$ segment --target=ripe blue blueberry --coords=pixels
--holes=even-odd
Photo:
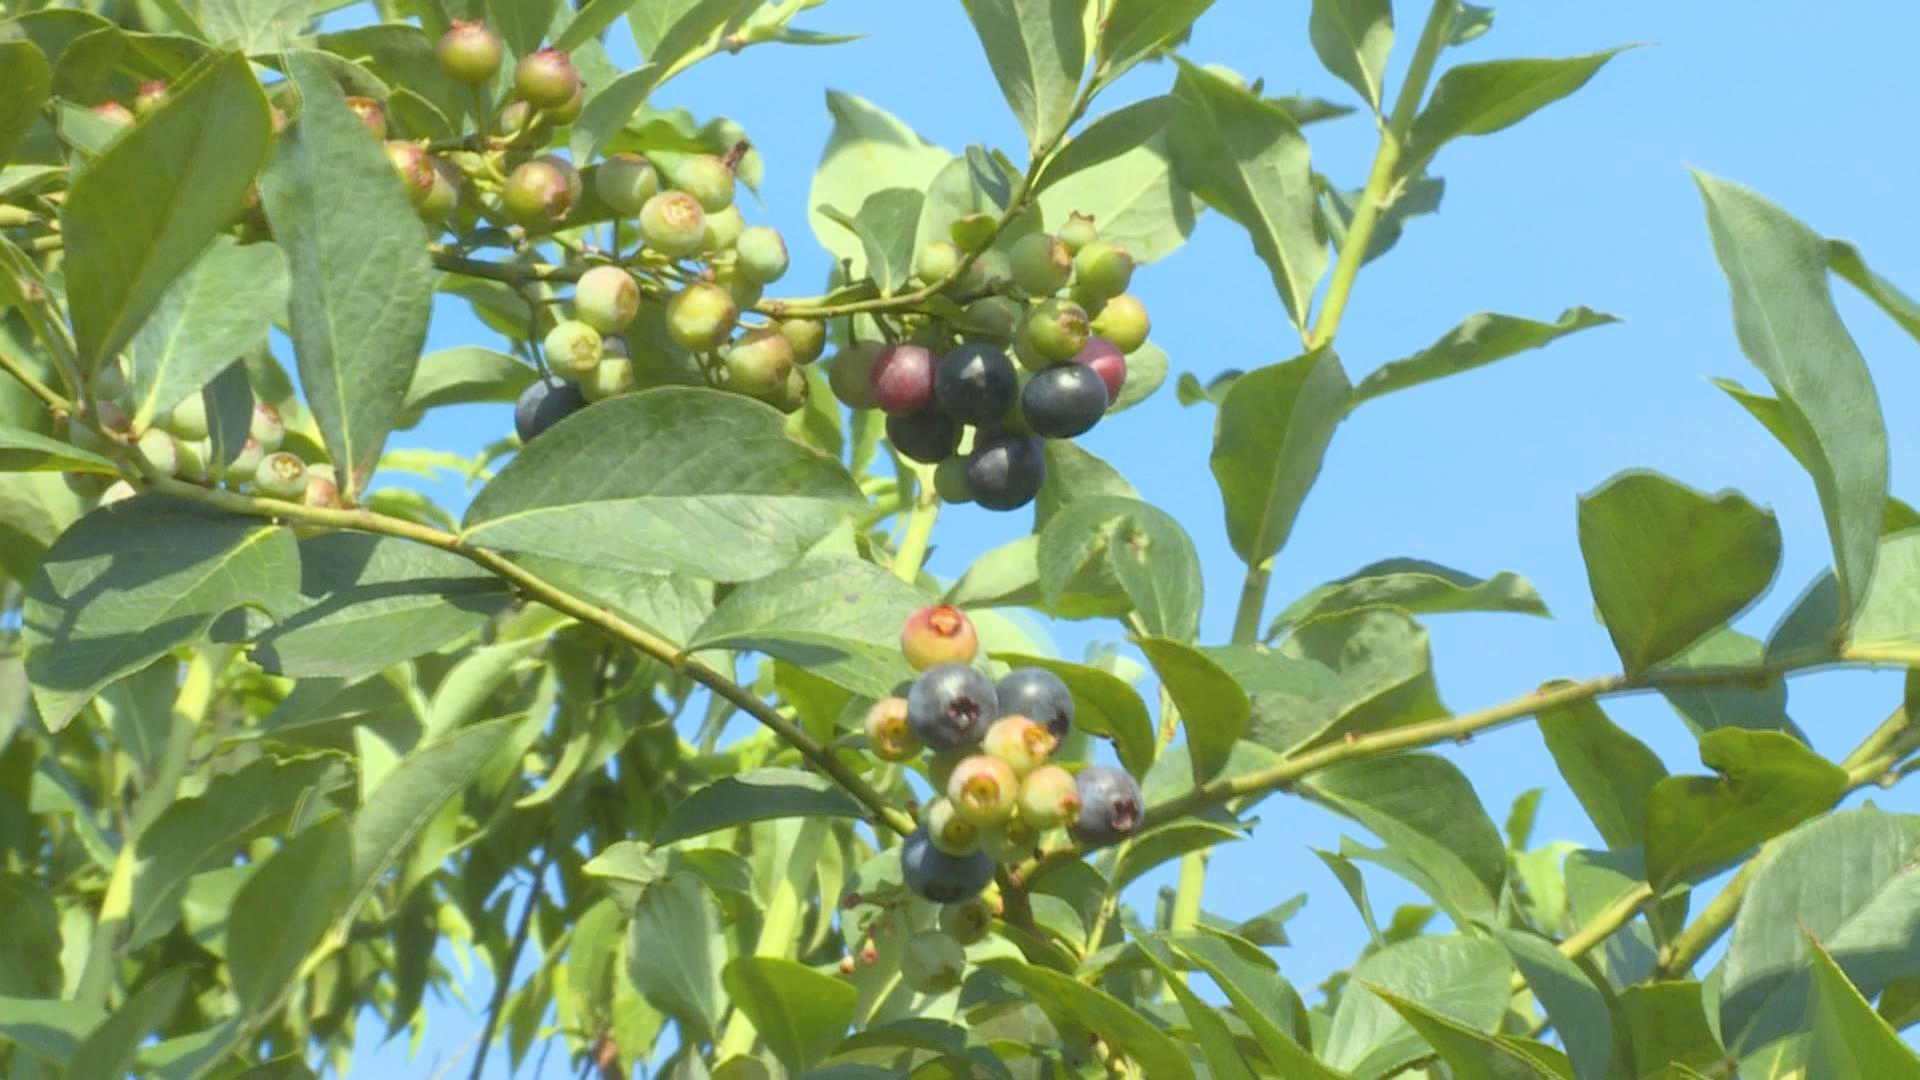
[[[970,342],[952,350],[941,359],[936,372],[936,395],[942,410],[963,423],[988,424],[999,421],[1011,407],[1018,392],[1018,378],[1012,361],[1001,351],[989,345]]]
[[[979,438],[967,461],[967,485],[976,503],[988,509],[1000,511],[1014,510],[1029,503],[1037,494],[1045,478],[1045,461],[1042,440],[1030,436],[1001,432]]]
[[[946,663],[927,669],[913,683],[908,693],[908,720],[914,735],[925,745],[938,750],[969,748],[978,744],[991,724],[999,715],[999,707],[993,683],[977,669],[963,663]]]
[[[1094,847],[1115,843],[1136,831],[1143,814],[1142,791],[1132,776],[1123,770],[1111,766],[1095,765],[1082,770],[1075,778],[1081,804],[1078,819],[1069,827],[1072,834],[1083,846]]]
[[[917,894],[938,904],[955,903],[978,895],[993,877],[994,863],[983,853],[978,851],[962,856],[950,855],[937,849],[923,826],[903,841],[901,859],[904,883]]]
[[[549,376],[532,383],[518,398],[515,408],[515,427],[523,444],[528,443],[560,420],[586,405],[586,399],[580,385],[553,376]]]
[[[914,413],[888,416],[885,425],[888,441],[901,454],[915,461],[927,464],[937,464],[951,457],[957,448],[960,440],[960,426],[952,417],[937,409],[929,408]]]
[[[1021,408],[1025,420],[1035,434],[1053,438],[1072,438],[1088,431],[1102,418],[1108,406],[1108,391],[1100,373],[1088,365],[1070,362],[1050,367],[1032,377],[1021,394]]]
[[[1072,729],[1074,718],[1074,701],[1066,684],[1054,673],[1043,668],[1017,668],[1000,679],[996,686],[996,700],[1004,713],[1024,715],[1046,726],[1055,739],[1064,740]]]

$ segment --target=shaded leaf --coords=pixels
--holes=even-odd
[[[871,194],[891,186],[923,191],[954,155],[925,141],[898,119],[863,98],[831,90],[826,96],[827,107],[835,122],[807,196],[813,233],[822,245],[840,259],[863,259],[863,245],[818,211],[821,206],[860,207]]]
[[[0,69],[8,72],[7,82],[0,90],[0,163],[10,160],[13,149],[28,132],[51,92],[52,73],[45,56],[30,40],[0,42]]]
[[[1834,273],[1855,286],[1912,336],[1920,341],[1920,305],[1866,265],[1858,249],[1846,241],[1829,240],[1827,250],[1828,261]]]
[[[1608,995],[1572,960],[1558,950],[1550,941],[1528,933],[1495,927],[1490,930],[1507,951],[1557,1031],[1570,1059],[1572,1075],[1581,1080],[1605,1080],[1611,1073],[1613,1054],[1613,1033]]]
[[[899,629],[913,612],[931,601],[931,597],[870,562],[846,556],[820,556],[735,589],[713,611],[686,645],[689,652],[719,649],[759,651],[808,669],[809,673],[868,697],[886,697],[915,675],[900,653]]]
[[[863,272],[879,285],[884,295],[889,295],[903,285],[912,273],[917,232],[925,197],[921,191],[907,188],[887,188],[870,194],[860,205],[856,214],[849,215],[830,205],[817,206],[816,212],[851,232],[859,239],[865,260]]]
[[[766,767],[724,777],[681,799],[652,840],[658,846],[734,826],[760,821],[801,817],[840,817],[857,819],[865,816],[860,804],[829,780],[813,773],[787,767]]]
[[[1648,798],[1656,784],[1667,778],[1667,770],[1658,757],[1640,741],[1613,723],[1599,704],[1590,700],[1538,712],[1538,727],[1562,775],[1608,846],[1617,849],[1632,847],[1645,842]]]
[[[1195,1073],[1178,1043],[1136,1011],[1110,995],[1059,972],[1027,964],[1016,958],[1002,956],[980,959],[979,966],[1020,985],[1033,995],[1033,1001],[1057,1023],[1074,1022],[1103,1037],[1118,1051],[1125,1054],[1156,1080],[1192,1080]]]
[[[1374,1080],[1427,1053],[1425,1041],[1388,1003],[1367,988],[1379,986],[1432,1012],[1479,1031],[1492,1032],[1506,1011],[1511,970],[1504,950],[1492,941],[1455,935],[1420,937],[1389,946],[1362,959],[1352,969],[1352,984],[1341,995],[1320,1055],[1327,1063],[1362,1080]]]
[[[1276,682],[1264,691],[1247,682],[1247,674],[1228,665],[1255,696],[1254,724],[1249,737],[1275,750],[1292,753],[1327,744],[1351,734],[1364,734],[1446,716],[1434,684],[1427,632],[1401,610],[1373,606],[1316,618],[1300,625],[1275,651],[1285,665],[1264,665]]]
[[[1216,1080],[1254,1080],[1255,1073],[1241,1055],[1233,1032],[1222,1015],[1193,992],[1174,968],[1172,957],[1166,945],[1152,938],[1137,937],[1142,953],[1161,974],[1164,986],[1174,995],[1207,1063],[1210,1076]]]
[[[1661,1068],[1713,1070],[1726,1056],[1717,1041],[1702,1006],[1702,985],[1692,981],[1665,981],[1626,987],[1615,999],[1616,1026],[1624,1033],[1625,1043],[1631,1048],[1638,1076],[1659,1076]]]
[[[677,873],[648,888],[635,909],[626,944],[626,972],[629,980],[651,1004],[703,1035],[713,1032],[725,1002],[721,971],[727,962],[727,948],[714,902],[695,877]]]
[[[234,896],[227,930],[228,962],[235,993],[243,1009],[256,1017],[272,1009],[300,970],[309,951],[317,946],[349,898],[352,857],[351,833],[346,818],[337,815],[292,837],[259,865]]]
[[[1661,780],[1650,791],[1647,813],[1646,869],[1649,881],[1659,890],[1681,881],[1697,878],[1744,854],[1750,848],[1829,808],[1847,789],[1848,774],[1784,733],[1729,728],[1708,733],[1700,739],[1701,761],[1720,776],[1677,776]]]
[[[1212,6],[1213,0],[1114,0],[1106,7],[1095,48],[1097,62],[1096,77],[1097,81],[1110,82],[1136,64],[1186,40],[1195,21]]]
[[[1169,94],[1134,102],[1097,118],[1072,138],[1050,162],[1038,183],[1038,203],[1045,219],[1056,228],[1074,212],[1094,217],[1102,239],[1123,245],[1136,260],[1148,264],[1177,250],[1195,228],[1201,203],[1181,179],[1171,155],[1169,125],[1182,115],[1180,102]],[[1133,6],[1163,11],[1180,6],[1159,0],[1146,0]],[[1138,374],[1133,357],[1129,357],[1129,388]]]
[[[276,244],[264,243],[241,245],[222,235],[169,287],[132,341],[129,410],[134,430],[142,430],[228,367],[243,354],[264,345],[271,325],[285,309],[288,285],[286,264]]]
[[[1437,1053],[1459,1080],[1571,1080],[1572,1072],[1559,1052],[1540,1043],[1522,1044],[1510,1036],[1496,1036],[1437,1013],[1381,987],[1361,984],[1400,1014]]]
[[[1281,1025],[1298,1006],[1298,996],[1277,973],[1256,966],[1223,942],[1197,935],[1170,942],[1179,954],[1210,976],[1233,1005],[1238,1019],[1245,1023],[1277,1074],[1304,1080],[1339,1080],[1344,1076],[1321,1062]]]
[[[148,980],[93,1029],[75,1049],[65,1075],[73,1077],[115,1077],[128,1075],[142,1044],[172,1017],[188,987],[190,969],[183,966],[171,968]]]
[[[0,425],[0,472],[79,472],[118,477],[119,469],[112,461],[65,441],[20,428]]]
[[[1193,780],[1197,785],[1215,776],[1225,765],[1229,754],[1247,729],[1252,714],[1248,695],[1227,672],[1203,653],[1179,641],[1152,637],[1135,641],[1155,669],[1180,715],[1192,762]]]
[[[412,428],[426,410],[447,405],[513,402],[537,376],[530,366],[510,356],[477,346],[460,346],[434,352],[421,357],[405,396],[402,414],[395,421],[396,429]]]
[[[1551,323],[1486,312],[1472,315],[1429,347],[1409,357],[1384,364],[1361,380],[1353,389],[1353,405],[1415,385],[1467,371],[1542,346],[1577,331],[1620,321],[1616,317],[1583,307],[1569,308]]]
[[[1196,636],[1203,602],[1203,578],[1194,544],[1176,519],[1157,508],[1133,498],[1080,495],[1051,516],[1039,531],[1036,565],[1039,587],[1049,607],[1059,611],[1064,599],[1091,573],[1107,568],[1125,592],[1148,631],[1184,641]]]
[[[1920,1076],[1920,1055],[1902,1041],[1898,1033],[1874,1012],[1870,1004],[1850,982],[1834,960],[1809,933],[1813,959],[1814,991],[1808,1014],[1808,1025],[1811,1029],[1807,1051],[1807,1076],[1912,1078]]]

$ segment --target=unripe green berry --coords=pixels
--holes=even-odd
[[[714,253],[725,252],[733,249],[746,227],[744,218],[737,206],[729,206],[722,211],[705,213],[703,251]]]
[[[728,339],[739,314],[732,297],[724,287],[708,282],[694,282],[672,297],[666,305],[666,323],[669,336],[684,348],[697,352],[715,350]]]
[[[1000,717],[989,727],[981,745],[982,751],[1007,763],[1016,776],[1024,776],[1045,764],[1059,742],[1046,727],[1023,715],[1011,714]]]
[[[923,813],[928,835],[935,847],[951,855],[966,855],[977,849],[979,842],[979,827],[958,814],[952,802],[944,797],[937,797],[929,803]]]
[[[1080,250],[1098,240],[1098,233],[1092,217],[1075,212],[1070,214],[1067,222],[1062,225],[1058,232],[1058,237],[1071,254],[1077,255]]]
[[[565,125],[573,123],[582,114],[584,107],[584,84],[576,82],[573,95],[562,105],[547,109],[545,113],[547,119],[556,125]]]
[[[517,94],[536,108],[552,110],[565,106],[579,87],[580,80],[566,53],[551,47],[545,47],[525,55],[517,64],[514,75],[514,88]]]
[[[1022,315],[1022,309],[1018,303],[1006,297],[988,295],[971,302],[964,307],[965,327],[1004,338],[1011,338],[1016,334]]]
[[[301,500],[308,490],[308,471],[306,465],[294,454],[282,451],[267,454],[256,467],[253,477],[254,489],[262,496],[286,500]]]
[[[651,163],[639,154],[623,152],[606,159],[596,171],[595,187],[600,199],[622,217],[638,214],[642,207],[659,189],[659,178]]]
[[[432,165],[434,176],[432,185],[426,196],[415,204],[418,216],[430,226],[442,226],[449,220],[458,206],[462,179],[458,171],[450,164],[434,158]]]
[[[102,508],[107,508],[136,496],[137,491],[126,479],[113,481],[99,497],[98,505]]]
[[[263,458],[263,450],[258,441],[248,435],[238,455],[224,466],[223,475],[237,484],[246,482],[251,480]]]
[[[1032,351],[1050,362],[1059,362],[1072,359],[1085,344],[1090,332],[1089,322],[1085,311],[1077,304],[1056,299],[1043,302],[1032,309],[1020,330]]]
[[[901,961],[901,976],[906,985],[918,993],[932,995],[950,992],[960,986],[964,976],[966,963],[964,952],[958,942],[945,933],[930,930],[916,933],[907,943]]]
[[[789,265],[789,255],[783,238],[777,230],[762,224],[744,229],[739,235],[735,247],[739,270],[751,280],[764,285],[776,281],[785,274]]]
[[[587,402],[597,402],[626,392],[634,388],[635,374],[631,361],[623,356],[603,356],[592,372],[580,379],[581,389]]]
[[[695,197],[679,191],[662,191],[649,198],[643,205],[638,220],[642,234],[648,246],[670,257],[684,257],[696,254],[702,249],[705,239],[705,212]]]
[[[729,387],[748,396],[763,398],[778,394],[784,396],[788,377],[794,368],[792,351],[784,336],[772,327],[760,327],[748,331],[727,350],[726,361]]]
[[[938,922],[940,930],[963,946],[972,944],[985,938],[991,928],[994,915],[992,908],[983,897],[975,897],[944,905],[940,912]]]
[[[616,333],[626,328],[637,315],[640,301],[639,289],[631,274],[620,266],[602,265],[587,270],[577,282],[574,300],[575,317],[603,334]]]
[[[169,84],[164,80],[149,80],[139,83],[133,103],[133,111],[136,117],[145,117],[157,108],[166,98]]]
[[[811,364],[819,358],[823,352],[826,338],[826,328],[824,322],[815,319],[794,318],[777,321],[776,325],[793,350],[795,363],[801,365]]]
[[[971,502],[972,496],[965,479],[965,456],[957,454],[939,463],[935,468],[933,482],[935,491],[943,502],[956,505]]]
[[[716,269],[715,278],[716,283],[726,288],[737,309],[746,311],[759,303],[764,293],[763,286],[740,273],[737,266],[729,265]]]
[[[1150,331],[1150,321],[1144,305],[1133,295],[1124,293],[1110,298],[1090,325],[1094,334],[1107,339],[1124,353],[1133,353],[1145,343]]]
[[[864,341],[854,343],[838,352],[827,364],[829,386],[837,399],[851,408],[862,409],[876,408],[877,403],[871,383],[871,371],[883,345],[877,342]]]
[[[935,240],[921,247],[916,254],[914,264],[914,276],[926,285],[945,280],[956,270],[964,256],[958,246],[949,241]]]
[[[177,465],[174,473],[178,478],[189,482],[205,484],[211,479],[214,471],[211,462],[211,444],[205,439],[176,439]]]
[[[1023,778],[1018,798],[1019,820],[1041,831],[1070,823],[1078,819],[1081,803],[1074,776],[1062,767],[1050,764],[1039,766]]]
[[[570,206],[577,206],[584,197],[584,184],[581,174],[569,159],[556,153],[547,153],[536,156],[533,160],[544,162],[554,167],[566,182]]]
[[[1126,291],[1134,269],[1134,261],[1124,247],[1102,241],[1095,241],[1084,246],[1073,256],[1073,270],[1075,283],[1090,294],[1109,299]]]
[[[556,375],[571,380],[579,380],[596,371],[602,354],[602,339],[600,333],[592,326],[580,320],[562,320],[545,335],[543,343],[548,367]]]
[[[982,830],[980,836],[980,848],[993,861],[1004,864],[1016,863],[1033,854],[1038,843],[1039,833],[1035,828],[1016,816],[999,827]]]
[[[388,127],[385,110],[381,103],[374,99],[362,96],[347,96],[344,101],[357,116],[365,127],[375,138],[383,140],[387,137]]]
[[[881,760],[895,762],[907,760],[921,752],[922,746],[913,734],[907,718],[907,701],[901,697],[888,697],[878,701],[868,710],[864,722],[864,730],[872,753]]]
[[[501,111],[499,121],[500,134],[510,138],[516,145],[543,144],[551,133],[552,125],[541,112],[525,101],[516,100],[507,104]]]
[[[785,385],[779,393],[770,395],[764,399],[784,413],[791,415],[805,408],[810,399],[811,385],[802,367],[792,366],[789,370]]]
[[[283,418],[277,408],[264,402],[255,402],[249,426],[249,436],[259,443],[264,453],[271,453],[279,449],[284,439],[285,429]]]
[[[136,445],[139,452],[158,472],[168,475],[178,475],[179,459],[177,444],[173,436],[159,428],[150,428],[139,436]]]
[[[185,440],[198,440],[206,438],[209,432],[208,420],[203,394],[196,390],[176,404],[161,424],[177,438]]]
[[[1019,784],[1018,779],[1008,763],[999,758],[983,754],[976,754],[958,762],[948,780],[945,792],[962,818],[979,826],[994,826],[1006,822],[1014,814]]]
[[[711,213],[723,210],[733,204],[735,193],[735,176],[733,168],[719,157],[708,154],[694,154],[683,159],[671,169],[672,187],[695,197],[704,211]]]
[[[1073,257],[1055,236],[1045,233],[1033,233],[1022,237],[1012,246],[1009,256],[1010,271],[1015,284],[1031,296],[1038,298],[1051,297],[1067,284],[1074,267]]]
[[[389,141],[384,144],[385,152],[403,184],[411,204],[417,209],[431,196],[436,174],[430,159],[425,150],[417,144],[403,141]]]
[[[466,85],[477,85],[489,82],[497,73],[504,58],[501,39],[481,21],[455,19],[436,45],[436,56],[442,71],[452,81]]]
[[[550,160],[534,159],[521,164],[509,175],[502,197],[503,206],[510,220],[530,229],[545,229],[563,220],[572,209],[574,204],[573,184],[578,180],[568,178],[567,172]]]

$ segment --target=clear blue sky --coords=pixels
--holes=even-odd
[[[1340,431],[1290,544],[1277,560],[1270,611],[1307,588],[1385,556],[1427,557],[1481,575],[1512,569],[1534,582],[1557,617],[1441,616],[1430,620],[1441,696],[1456,711],[1502,702],[1550,678],[1617,671],[1606,633],[1594,618],[1574,530],[1574,498],[1623,468],[1649,466],[1702,489],[1737,488],[1778,512],[1786,544],[1780,580],[1739,626],[1761,637],[1830,557],[1811,484],[1781,448],[1706,380],[1717,375],[1765,385],[1739,353],[1688,165],[1737,180],[1771,197],[1828,235],[1853,239],[1880,273],[1920,293],[1920,219],[1909,213],[1920,150],[1898,122],[1920,89],[1910,43],[1920,39],[1920,6],[1883,0],[1718,5],[1628,0],[1605,4],[1506,4],[1489,34],[1444,60],[1563,55],[1640,41],[1578,94],[1504,133],[1449,145],[1433,169],[1448,182],[1441,213],[1414,221],[1397,248],[1362,273],[1338,345],[1354,377],[1421,347],[1482,309],[1551,320],[1563,307],[1583,303],[1625,319],[1481,371],[1367,404]],[[763,47],[711,62],[670,84],[655,101],[740,120],[767,159],[766,208],[748,215],[784,230],[795,256],[790,291],[807,292],[828,265],[805,224],[807,184],[830,126],[822,93],[841,88],[879,102],[943,147],[1023,145],[956,1],[834,0],[798,20],[812,30],[865,32],[865,41],[823,49]],[[1174,369],[1200,376],[1287,359],[1295,341],[1265,273],[1238,227],[1208,215],[1187,246],[1134,278]],[[1243,917],[1303,890],[1313,898],[1289,927],[1295,946],[1277,953],[1284,972],[1306,993],[1365,941],[1359,917],[1308,847],[1332,847],[1357,827],[1288,797],[1263,803],[1254,839],[1217,850],[1205,897],[1209,910]],[[1189,528],[1208,577],[1204,640],[1227,639],[1242,569],[1228,545],[1207,461],[1214,412],[1177,406],[1170,382],[1158,397],[1082,440]],[[1269,88],[1348,100],[1351,92],[1321,69],[1306,42],[1307,3],[1219,0],[1186,52],[1267,80]],[[1514,726],[1452,751],[1498,823],[1522,790],[1549,787],[1535,838],[1598,842],[1530,726]],[[1908,462],[1920,459],[1920,429],[1901,410],[1920,399],[1920,347],[1847,291],[1838,299],[1889,408],[1895,494],[1920,502]],[[1788,709],[1823,754],[1841,756],[1899,700],[1897,677],[1839,673],[1794,680]],[[958,508],[943,515],[930,569],[950,578],[978,554],[1028,530],[1031,518]],[[1649,697],[1610,702],[1610,714],[1660,753],[1672,771],[1701,771],[1691,737],[1663,700]],[[1357,188],[1373,148],[1371,123],[1359,117],[1309,128],[1317,168]],[[396,441],[471,451],[508,428],[504,408],[447,410]],[[468,1046],[478,1022],[447,1002],[436,1004],[418,1068]],[[383,1025],[367,1024],[355,1063],[365,1076],[410,1074],[403,1038],[376,1051]],[[488,331],[446,307],[432,326],[431,347],[488,342]],[[1053,636],[1066,657],[1120,634],[1112,624],[1056,624]],[[1130,74],[1106,106],[1164,91],[1171,72],[1157,65]],[[1426,5],[1399,0],[1402,36],[1389,77],[1396,83]],[[1367,874],[1381,916],[1413,894],[1380,871]],[[1875,795],[1883,805],[1920,810],[1912,788]],[[554,1052],[543,1075],[566,1076],[564,1053]],[[631,63],[631,45],[615,27],[616,58]],[[487,1074],[506,1076],[506,1055],[496,1051]],[[1135,890],[1147,902],[1165,873]]]

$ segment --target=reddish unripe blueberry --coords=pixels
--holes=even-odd
[[[1016,863],[1032,854],[1038,845],[1039,834],[1035,828],[1016,816],[998,827],[982,830],[980,836],[981,851],[994,862],[1005,864]]]
[[[1103,241],[1096,241],[1082,247],[1073,257],[1073,268],[1075,284],[1090,294],[1103,298],[1111,298],[1126,291],[1134,269],[1134,260],[1124,247]]]
[[[366,128],[375,138],[384,140],[387,136],[388,126],[385,110],[381,103],[374,99],[362,96],[347,96],[344,101]]]
[[[1106,338],[1124,353],[1132,353],[1146,342],[1150,329],[1150,321],[1144,305],[1132,294],[1121,294],[1111,298],[1091,322],[1091,328],[1095,334]]]
[[[525,55],[517,64],[514,75],[514,88],[518,95],[537,108],[549,110],[561,108],[568,103],[580,86],[579,77],[565,52],[551,47],[544,47]]]
[[[961,438],[961,427],[952,417],[936,408],[928,408],[912,414],[891,414],[886,417],[885,430],[889,444],[900,454],[922,464],[938,464],[950,458],[957,449]]]
[[[694,197],[706,212],[718,212],[733,204],[735,193],[735,174],[733,168],[722,158],[709,154],[694,154],[686,157],[673,165],[670,176],[673,187]]]
[[[1123,770],[1109,766],[1095,765],[1082,770],[1075,779],[1081,802],[1080,815],[1070,827],[1075,838],[1088,847],[1111,844],[1131,834],[1138,828],[1144,809],[1141,791],[1135,779]]]
[[[481,21],[456,19],[451,22],[449,28],[436,45],[436,56],[443,73],[453,81],[466,85],[476,85],[488,82],[497,74],[503,59],[502,40]]]
[[[635,383],[635,374],[632,363],[627,357],[603,355],[593,371],[579,380],[580,389],[587,402],[597,402],[630,391]]]
[[[602,201],[621,216],[629,216],[639,213],[645,202],[659,191],[659,178],[651,163],[639,154],[623,152],[609,157],[596,170],[595,183],[596,191]]]
[[[740,271],[756,283],[769,284],[784,276],[789,264],[789,255],[782,235],[770,226],[758,225],[749,227],[740,232],[734,246]]]
[[[137,117],[146,117],[165,100],[168,90],[168,83],[164,80],[147,80],[140,83],[133,101],[133,112]]]
[[[726,366],[729,387],[740,393],[755,397],[765,398],[776,393],[783,394],[793,367],[792,351],[783,335],[771,327],[758,327],[743,334],[726,352]]]
[[[963,946],[972,944],[983,939],[991,929],[994,913],[991,907],[984,898],[976,897],[970,899],[944,905],[940,912],[938,921],[939,929]]]
[[[1089,321],[1085,310],[1076,303],[1055,299],[1042,302],[1030,312],[1020,331],[1034,352],[1052,362],[1070,360],[1083,348],[1089,335]]]
[[[934,404],[937,363],[933,353],[924,346],[910,343],[898,343],[883,348],[871,367],[870,382],[876,403],[882,410],[891,414],[915,413]]]
[[[303,499],[307,505],[324,508],[341,508],[344,504],[338,485],[336,473],[331,465],[314,465],[307,468],[307,488]]]
[[[286,500],[301,500],[308,490],[308,468],[298,457],[290,452],[281,451],[266,454],[256,467],[252,477],[255,489],[262,496]]]
[[[1074,362],[1090,367],[1099,375],[1107,391],[1109,404],[1117,400],[1127,376],[1127,364],[1122,350],[1112,342],[1103,337],[1095,336],[1089,338],[1085,346],[1073,358]]]
[[[929,930],[916,933],[907,943],[901,959],[901,980],[909,987],[919,993],[932,995],[946,993],[960,987],[965,971],[965,956],[961,946],[953,937],[938,931]]]
[[[810,365],[820,357],[824,349],[826,338],[826,328],[824,322],[814,319],[792,318],[777,321],[776,325],[793,350],[795,364]]]
[[[978,637],[971,619],[959,608],[944,604],[935,604],[922,607],[911,614],[901,630],[901,650],[910,664],[917,670],[923,670],[945,663],[970,663],[978,652]]]
[[[923,820],[929,837],[938,849],[950,855],[968,855],[979,848],[979,827],[958,814],[951,800],[939,796],[930,802],[923,813]]]
[[[837,968],[840,974],[844,976],[849,976],[853,975],[856,969],[856,963],[853,957],[849,956],[843,956],[838,963]]]
[[[698,253],[705,244],[705,212],[695,197],[679,191],[662,191],[649,198],[642,206],[638,220],[646,245],[670,257],[686,257]]]
[[[870,966],[877,964],[879,960],[879,955],[877,947],[870,939],[862,947],[859,953],[859,961],[861,965]]]
[[[88,111],[94,115],[122,127],[132,124],[135,119],[134,114],[124,105],[116,101],[109,100],[91,107]]]
[[[1023,778],[1018,798],[1019,819],[1040,831],[1077,821],[1081,806],[1081,798],[1073,775],[1060,766],[1048,764],[1038,767]]]
[[[901,847],[902,882],[912,891],[931,901],[942,904],[960,901],[979,894],[993,877],[993,863],[982,851],[963,856],[949,855],[935,847],[923,826],[908,837]]]
[[[920,753],[922,746],[912,732],[907,716],[908,708],[906,699],[901,697],[889,697],[878,700],[868,711],[864,721],[864,729],[872,752],[882,760],[893,762],[906,760]]]
[[[880,343],[867,341],[854,343],[840,350],[827,364],[829,386],[836,398],[849,407],[857,409],[876,408],[878,403],[872,381],[872,372],[883,349]]]
[[[947,781],[946,794],[960,817],[978,826],[995,826],[1003,823],[1013,816],[1018,795],[1019,781],[1011,766],[1000,758],[983,754],[977,754],[960,761]]]
[[[573,207],[573,181],[561,167],[549,160],[535,159],[520,164],[509,176],[502,197],[503,206],[510,220],[530,229],[544,229],[564,219]]]
[[[698,352],[717,349],[726,341],[732,331],[738,316],[734,300],[725,288],[709,282],[695,282],[673,296],[666,305],[666,323],[669,336],[684,348]]]
[[[602,355],[602,336],[591,325],[579,320],[561,320],[545,336],[543,344],[548,367],[555,375],[574,381],[584,378],[596,369]]]
[[[1074,266],[1073,256],[1055,236],[1045,233],[1031,233],[1014,242],[1009,254],[1009,269],[1015,284],[1031,296],[1038,298],[1051,297],[1067,284]]]
[[[1082,249],[1098,240],[1098,233],[1092,217],[1075,212],[1070,214],[1067,222],[1063,224],[1058,233],[1059,238],[1071,254],[1077,255]]]
[[[587,270],[577,282],[574,300],[575,317],[603,334],[616,333],[626,328],[637,314],[641,298],[638,287],[629,271],[617,266],[601,265]]]
[[[411,203],[417,210],[432,193],[436,175],[429,156],[422,147],[414,143],[403,141],[389,141],[384,144],[386,154],[402,182]]]
[[[746,228],[744,218],[737,206],[730,206],[721,211],[706,213],[704,222],[703,247],[705,251],[715,253],[733,250]]]
[[[984,753],[1006,762],[1016,776],[1024,776],[1045,764],[1058,743],[1047,727],[1024,715],[1004,714],[989,727],[980,747]]]

